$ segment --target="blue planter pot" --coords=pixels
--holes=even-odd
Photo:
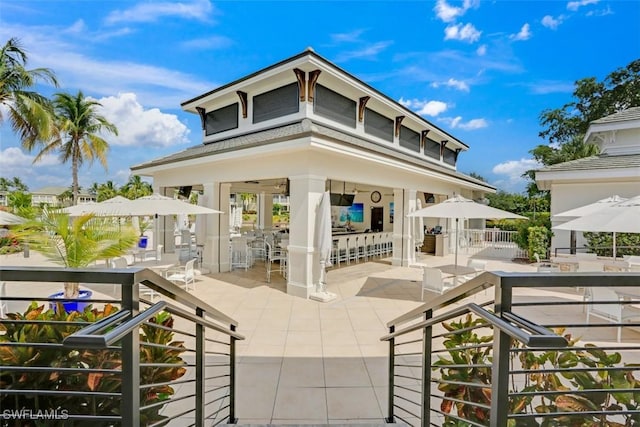
[[[147,248],[148,242],[148,237],[144,236],[141,236],[138,243],[138,247],[143,249]]]
[[[91,303],[89,302],[78,301],[81,300],[89,300],[92,296],[92,291],[88,290],[79,290],[79,296],[75,299],[64,299],[64,292],[59,292],[55,294],[49,296],[49,298],[59,299],[61,300],[65,310],[68,313],[74,311],[83,312],[86,306],[87,306]],[[57,310],[57,306],[56,302],[50,301],[50,308]]]

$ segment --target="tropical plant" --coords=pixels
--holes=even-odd
[[[600,256],[613,256],[613,233],[607,233],[585,232],[584,236],[587,241],[586,245],[590,252],[596,253]],[[640,255],[640,234],[634,233],[617,233],[616,236],[617,256],[630,255]]]
[[[640,425],[640,415],[636,412],[640,405],[640,393],[628,391],[636,389],[640,392],[640,381],[633,377],[638,365],[623,363],[620,352],[607,353],[593,344],[575,345],[580,341],[566,334],[564,329],[556,329],[555,333],[566,338],[568,342],[567,349],[533,352],[514,342],[511,354],[511,364],[518,362],[522,369],[539,372],[525,376],[524,383],[513,382],[510,391],[515,394],[523,393],[505,400],[509,413],[558,414],[537,420],[532,418],[508,421],[507,427],[623,427]],[[491,413],[485,407],[491,404],[491,369],[484,367],[492,364],[492,354],[487,344],[493,342],[493,334],[479,336],[474,329],[487,322],[468,314],[462,319],[442,324],[450,333],[444,342],[449,354],[438,356],[431,369],[440,373],[438,389],[444,394],[440,409],[445,415],[443,427],[469,427],[473,425],[487,425]],[[620,415],[607,415],[604,411],[613,412],[626,409],[630,414]],[[602,390],[595,394],[588,390]]]
[[[76,95],[61,93],[55,94],[53,102],[55,117],[55,133],[51,139],[43,142],[43,148],[35,157],[34,162],[41,160],[44,155],[58,152],[63,163],[71,162],[72,180],[73,204],[77,204],[79,192],[78,172],[81,165],[87,160],[90,164],[96,159],[107,169],[107,155],[109,148],[109,143],[100,135],[107,133],[117,135],[117,128],[104,117],[98,113],[97,109],[101,104],[86,97],[80,90]],[[28,150],[35,149],[36,142],[25,145]]]
[[[32,370],[28,372],[7,371],[3,373],[0,389],[7,388],[22,390],[58,390],[86,392],[120,393],[123,377],[117,373],[122,367],[121,352],[113,349],[81,349],[69,351],[52,346],[15,346],[2,345],[0,349],[0,366],[55,367],[62,368],[57,372]],[[160,312],[140,327],[140,364],[155,364],[140,368],[140,384],[159,384],[140,390],[140,405],[145,406],[164,401],[171,398],[175,391],[170,385],[163,385],[183,376],[186,371],[181,355],[185,350],[183,342],[173,341],[173,318],[168,312]],[[116,312],[117,308],[107,303],[101,310],[88,306],[82,313],[75,311],[66,313],[63,304],[57,303],[57,309],[47,309],[33,302],[24,313],[8,313],[7,318],[18,322],[0,324],[0,343],[60,343],[66,337],[85,325],[80,323],[76,326],[73,322],[96,322]],[[65,408],[77,414],[114,416],[120,414],[120,396],[98,398],[80,393],[23,395],[16,396],[0,394],[0,406],[4,409],[39,408]],[[162,405],[140,410],[141,425],[150,425],[160,422],[167,417],[160,415]],[[69,425],[66,421],[48,421],[47,426],[60,426]],[[85,373],[82,369],[102,369],[115,371]],[[111,425],[97,422],[96,426]]]
[[[16,233],[21,242],[28,243],[31,248],[41,253],[52,261],[68,268],[81,268],[86,267],[98,260],[118,257],[124,255],[137,241],[137,236],[135,231],[131,226],[123,225],[111,218],[96,217],[92,214],[83,215],[72,219],[68,215],[56,210],[44,207],[40,219],[29,221],[16,229]],[[79,294],[79,283],[64,283],[64,298],[77,298]]]
[[[3,111],[8,111],[8,116],[13,130],[17,133],[24,144],[31,145],[37,140],[45,140],[51,137],[54,126],[50,104],[47,98],[31,90],[39,82],[44,82],[57,86],[57,81],[53,72],[45,68],[27,69],[28,58],[26,52],[17,38],[11,38],[0,49],[0,108],[0,125],[4,120]]]

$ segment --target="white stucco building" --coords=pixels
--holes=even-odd
[[[633,107],[594,121],[590,125],[585,136],[585,142],[597,144],[601,150],[599,155],[549,166],[536,172],[536,182],[539,188],[551,191],[551,206],[552,226],[559,225],[568,219],[553,218],[555,214],[588,204],[615,195],[628,198],[640,195],[640,107]],[[552,254],[556,248],[582,247],[585,243],[581,233],[574,233],[575,241],[572,245],[571,231],[554,230],[551,246]]]
[[[359,231],[372,230],[393,231],[393,263],[405,266],[416,257],[410,221],[404,216],[417,205],[417,200],[437,202],[457,194],[476,199],[496,190],[490,185],[456,171],[457,160],[469,147],[461,141],[333,64],[309,49],[295,56],[184,102],[183,109],[199,115],[202,123],[202,145],[131,167],[133,173],[152,177],[155,191],[169,195],[177,188],[186,186],[203,191],[205,205],[226,213],[206,216],[203,265],[214,272],[229,271],[229,200],[232,193],[248,192],[258,194],[261,227],[269,228],[273,195],[288,192],[290,199],[290,220],[288,293],[305,297],[309,295],[319,278],[319,264],[314,242],[317,206],[324,192],[351,194],[354,204],[362,205],[362,217],[351,224]],[[165,247],[170,247],[171,238],[167,238]]]

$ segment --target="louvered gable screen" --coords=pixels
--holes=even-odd
[[[356,128],[356,102],[332,90],[320,85],[316,85],[315,89],[314,106],[314,113],[318,115],[329,119],[350,127]]]
[[[210,135],[233,129],[238,128],[238,103],[230,105],[207,113],[205,119],[205,131],[206,135]]]
[[[299,112],[299,96],[297,83],[293,83],[253,97],[253,124]]]
[[[420,134],[404,126],[401,126],[400,131],[400,136],[399,140],[400,146],[411,150],[416,152],[420,152]]]
[[[448,164],[454,166],[455,166],[456,162],[456,152],[450,149],[446,148],[445,149],[443,153],[443,161]]]
[[[390,119],[372,110],[367,108],[365,112],[365,132],[371,135],[376,136],[389,142],[393,142],[394,122]]]
[[[440,143],[437,142],[430,139],[428,137],[425,143],[425,155],[429,157],[433,158],[437,160],[440,160]]]

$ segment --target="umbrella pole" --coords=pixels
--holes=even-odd
[[[456,218],[456,222],[455,241],[455,267],[457,270],[458,262],[458,254],[459,238],[458,234],[459,228],[459,220],[460,219]]]

